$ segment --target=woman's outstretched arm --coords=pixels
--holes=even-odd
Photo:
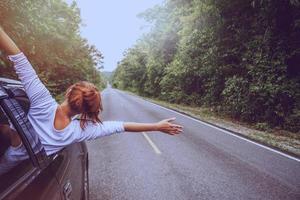
[[[20,50],[14,42],[5,32],[0,25],[0,46],[1,50],[5,51],[5,53],[9,55],[13,55],[17,54],[21,52]]]
[[[180,125],[172,123],[175,119],[176,118],[169,118],[171,119],[167,119],[160,121],[156,123],[142,123],[128,122],[124,122],[124,127],[125,131],[134,132],[153,131],[159,131],[172,135],[178,134],[181,132],[182,132],[183,127]]]
[[[75,121],[77,128],[74,129],[74,139],[75,137],[77,142],[78,142],[86,140],[96,139],[97,138],[114,134],[119,134],[127,131],[128,132],[136,132],[159,131],[167,134],[174,135],[178,134],[183,131],[183,127],[180,125],[172,123],[175,119],[176,118],[169,118],[171,119],[166,119],[158,122],[156,123],[138,123],[134,122],[112,121],[105,121],[102,123],[88,123],[90,124],[84,128],[86,129],[81,129],[79,121]]]

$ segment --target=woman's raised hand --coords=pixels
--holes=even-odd
[[[10,37],[7,35],[1,27],[0,25],[0,50],[5,52],[6,54],[10,55],[14,55],[20,53],[20,50]]]
[[[171,135],[175,135],[181,133],[183,129],[183,126],[177,124],[171,123],[176,119],[175,117],[173,118],[165,119],[161,121],[157,122],[156,127],[157,125],[157,130]]]

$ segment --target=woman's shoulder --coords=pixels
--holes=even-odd
[[[51,122],[53,122],[55,115],[58,104],[55,101],[50,104],[47,105],[49,106],[39,107],[41,108],[35,107],[30,107],[28,114],[28,116],[34,119],[34,121],[38,120],[38,121],[42,120],[42,123]]]

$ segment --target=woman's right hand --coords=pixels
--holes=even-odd
[[[173,118],[165,119],[161,121],[157,122],[156,127],[157,125],[157,131],[162,131],[160,132],[166,133],[170,135],[175,135],[181,133],[183,130],[183,126],[177,124],[171,123],[176,119],[175,117]]]

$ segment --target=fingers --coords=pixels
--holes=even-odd
[[[176,135],[180,133],[182,131],[171,131],[167,133],[170,135]]]
[[[171,135],[176,135],[182,132],[183,130],[184,129],[177,127],[173,127],[175,128],[171,128],[165,132]]]
[[[176,124],[174,124],[170,123],[169,133],[172,135],[175,135],[181,133],[183,130],[183,126]]]
[[[177,119],[174,117],[172,118],[170,118],[163,121],[169,122],[171,127],[179,128],[183,128],[183,126],[176,124],[171,123],[175,120]]]
[[[182,128],[175,127],[170,129],[172,130],[170,131],[182,132],[183,129]]]
[[[163,120],[159,123],[161,123],[161,130],[159,130],[170,135],[176,135],[182,132],[183,130],[183,126],[177,124],[173,124],[172,122],[177,119],[175,117],[171,117],[173,118],[170,118]]]
[[[178,128],[182,129],[183,127],[183,126],[176,124],[171,124],[171,127],[174,128]]]
[[[166,119],[167,122],[171,122],[177,119],[174,117],[172,118]]]

